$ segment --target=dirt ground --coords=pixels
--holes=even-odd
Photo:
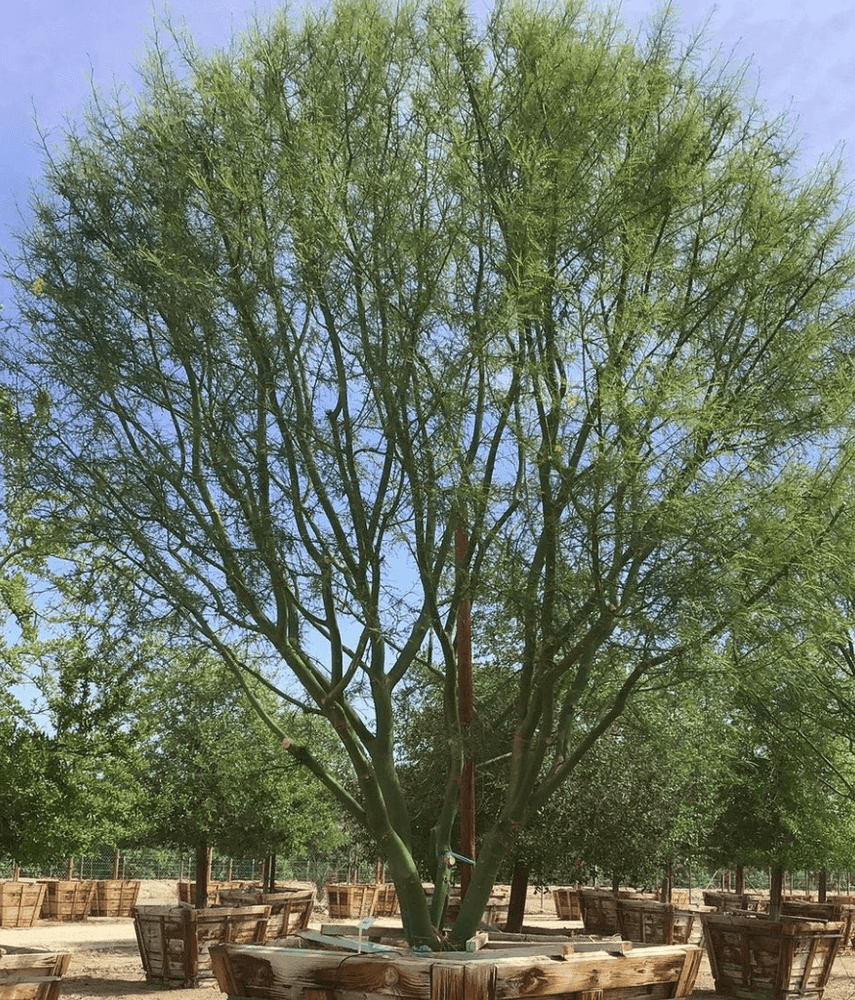
[[[60,1000],[93,1000],[112,996],[123,1000],[215,1000],[223,995],[214,982],[196,989],[172,989],[146,983],[131,918],[90,918],[80,923],[40,921],[32,928],[0,929],[0,946],[21,946],[67,951],[72,954],[70,968],[63,980]],[[825,1000],[855,1000],[855,953],[849,951],[838,956],[825,995]],[[151,905],[169,905],[177,902],[176,882],[144,882],[138,903]],[[557,921],[550,899],[532,894],[526,917],[526,923],[566,927],[574,925],[567,921]],[[694,996],[701,1000],[716,1000],[708,963],[704,956]],[[319,911],[311,923],[316,930],[328,918]]]

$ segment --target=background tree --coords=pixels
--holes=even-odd
[[[709,834],[708,856],[716,865],[770,867],[775,871],[847,869],[851,866],[855,765],[847,720],[851,716],[853,701],[852,678],[845,666],[846,632],[829,628],[812,635],[801,629],[768,632],[761,627],[730,648],[742,680],[733,694],[719,754],[721,781],[717,813]],[[834,587],[829,580],[828,603],[833,606]],[[773,880],[773,889],[781,884],[779,878]]]
[[[293,23],[286,13],[227,53],[153,52],[136,106],[99,99],[61,149],[46,150],[45,179],[12,267],[23,323],[9,359],[24,394],[12,429],[27,430],[28,400],[51,398],[47,424],[27,468],[47,519],[54,505],[139,574],[140,587],[237,672],[264,655],[288,668],[282,698],[326,719],[350,759],[354,785],[348,786],[301,742],[289,746],[385,851],[410,942],[435,947],[466,736],[455,694],[455,620],[463,592],[454,562],[454,527],[466,523],[472,607],[507,623],[516,681],[502,806],[482,839],[471,885],[450,938],[457,947],[474,931],[495,877],[518,837],[636,696],[689,680],[757,616],[812,623],[821,598],[814,580],[833,563],[852,561],[842,497],[848,494],[852,397],[850,224],[833,169],[795,177],[786,122],[765,119],[730,76],[672,38],[667,19],[635,43],[609,18],[574,3],[551,9],[502,4],[482,27],[453,3],[397,9],[354,1]],[[443,680],[447,761],[442,808],[432,823],[437,872],[431,915],[413,856],[412,816],[397,773],[394,694],[431,647]]]
[[[717,816],[722,787],[721,760],[732,727],[725,720],[727,693],[710,682],[707,686],[660,691],[635,700],[578,765],[572,782],[561,787],[519,836],[498,877],[510,882],[518,865],[525,865],[534,882],[543,885],[575,875],[577,881],[603,880],[610,884],[659,886],[669,868],[677,865],[684,875],[706,863],[711,824]],[[443,744],[442,692],[425,680],[418,702],[400,706],[400,772],[407,796],[414,804],[415,852],[427,877],[432,873],[429,824],[418,820],[434,816],[440,807],[445,756]],[[507,793],[503,785],[509,721],[514,715],[507,696],[514,691],[514,677],[497,664],[481,665],[475,671],[476,707],[475,765],[478,793],[477,829],[490,829]]]
[[[198,865],[206,866],[209,846],[229,856],[267,855],[281,853],[290,857],[315,849],[338,846],[344,839],[339,811],[322,785],[294,763],[238,690],[232,672],[198,649],[175,657],[167,672],[152,678],[147,707],[149,730],[142,752],[140,775],[146,798],[146,822],[133,839],[137,843],[194,850]],[[268,709],[296,737],[309,729],[306,720],[285,719],[273,705]],[[205,906],[206,887],[197,885],[197,906]]]
[[[138,778],[139,682],[148,667],[146,638],[124,627],[134,618],[122,598],[131,596],[104,577],[105,566],[92,549],[76,551],[82,565],[66,558],[68,550],[58,551],[56,559],[38,558],[24,547],[14,572],[20,598],[15,625],[7,623],[0,642],[0,676],[3,693],[0,715],[5,737],[0,755],[0,770],[3,774],[3,820],[0,851],[22,864],[37,865],[91,850],[105,843],[112,845],[131,835],[140,813],[141,793]],[[43,543],[45,535],[36,530],[33,537]],[[13,534],[13,517],[6,524]]]

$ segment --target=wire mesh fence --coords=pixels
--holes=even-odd
[[[18,873],[21,878],[77,879],[140,879],[179,880],[195,878],[195,858],[192,852],[137,848],[119,852],[104,847],[98,852],[71,858],[58,858],[48,864],[36,867],[21,866]],[[319,886],[338,881],[372,881],[375,876],[375,864],[344,857],[311,858],[276,859],[276,876],[279,881],[298,880],[311,882]],[[210,877],[217,881],[260,881],[265,863],[265,858],[236,858],[213,854]],[[0,877],[14,877],[15,865],[13,859],[0,857]]]
[[[49,864],[36,867],[22,866],[17,873],[21,878],[194,880],[195,876],[195,858],[193,852],[150,848],[136,848],[118,852],[104,846],[99,851],[72,858],[58,858]],[[297,880],[313,883],[319,888],[336,883],[371,882],[383,877],[382,868],[374,859],[364,860],[352,853],[339,855],[276,859],[276,880],[281,881]],[[209,877],[216,881],[234,881],[257,882],[262,879],[266,859],[230,857],[214,853]],[[726,869],[695,870],[689,871],[674,870],[674,885],[696,889],[731,889],[735,883],[735,873]],[[816,892],[819,882],[819,872],[793,872],[785,875],[785,892],[809,895]],[[551,886],[574,885],[579,875],[573,871],[556,870],[531,882],[530,888],[549,895]],[[855,873],[848,871],[835,871],[827,873],[827,892],[832,893],[855,893]],[[744,871],[745,890],[762,893],[769,888],[769,870],[751,868]],[[15,877],[15,862],[10,858],[0,855],[0,878]]]

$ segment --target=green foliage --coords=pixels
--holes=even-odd
[[[852,831],[855,818],[855,764],[848,738],[842,739],[836,730],[834,705],[828,687],[851,705],[852,699],[851,679],[842,674],[827,653],[827,638],[818,649],[807,642],[798,647],[798,656],[787,659],[778,655],[787,638],[779,636],[764,649],[752,652],[754,676],[746,676],[734,695],[728,716],[728,727],[718,755],[722,775],[717,814],[710,830],[707,854],[714,863],[781,867],[786,870],[847,867],[852,859]],[[774,658],[775,669],[758,670],[765,658]]]
[[[34,865],[92,850],[105,840],[115,844],[126,830],[139,803],[134,777],[127,761],[117,754],[115,745],[110,749],[76,735],[57,736],[24,726],[9,719],[0,718],[0,853],[24,864]]]
[[[33,514],[95,541],[148,603],[240,675],[259,660],[287,668],[284,702],[324,718],[348,757],[349,775],[328,766],[309,739],[292,741],[287,753],[318,777],[387,855],[411,941],[438,945],[414,861],[413,813],[396,770],[396,696],[424,668],[441,675],[445,766],[441,807],[431,827],[436,850],[450,846],[467,734],[455,698],[455,621],[467,577],[476,617],[475,646],[486,659],[499,632],[514,687],[501,728],[504,796],[485,835],[454,940],[470,937],[498,871],[526,828],[636,697],[728,670],[727,650],[765,635],[839,628],[823,585],[852,562],[852,523],[843,503],[851,490],[851,224],[834,170],[795,176],[786,122],[765,120],[728,73],[673,38],[667,17],[633,41],[610,19],[573,2],[552,8],[503,3],[481,27],[454,2],[390,8],[357,0],[293,21],[287,12],[212,58],[180,45],[181,72],[161,50],[152,53],[135,107],[100,98],[61,148],[46,154],[44,182],[11,268],[23,320],[7,360],[21,387],[6,427],[17,442],[14,475],[30,483]],[[470,538],[463,574],[455,564],[454,527],[464,521]],[[275,713],[257,701],[271,729],[283,733]]]
[[[151,731],[142,752],[140,778],[146,794],[146,822],[134,842],[190,849],[208,843],[222,853],[235,856],[281,854],[287,857],[338,846],[344,840],[337,811],[323,787],[295,765],[236,687],[233,675],[209,656],[192,653],[176,659],[168,673],[154,679],[146,711]],[[307,729],[306,722],[290,717],[286,722],[294,735]]]

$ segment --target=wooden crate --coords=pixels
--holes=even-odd
[[[582,916],[579,899],[578,890],[569,888],[557,888],[553,890],[553,899],[558,919],[567,920],[581,920]]]
[[[504,924],[507,920],[509,897],[509,890],[495,886],[493,891],[488,898],[482,918],[483,922],[489,924]],[[460,886],[452,886],[449,892],[444,917],[444,925],[449,926],[455,922],[460,912],[461,905]],[[430,903],[433,892],[433,885],[424,885],[426,895]]]
[[[836,922],[816,922],[785,916],[774,922],[764,915],[738,915],[730,913],[701,913],[703,932],[716,992],[725,996],[754,1000],[821,1000],[835,958],[842,939],[843,924]]]
[[[71,958],[69,953],[52,952],[21,947],[12,947],[2,946],[0,950],[0,1000],[56,1000],[60,997],[61,981],[68,968]]]
[[[702,952],[698,945],[637,949],[629,960],[625,955],[602,952],[563,955],[560,945],[556,954],[516,955],[512,951],[416,955],[393,950],[357,955],[355,944],[351,953],[285,948],[249,948],[232,945],[216,945],[211,947],[211,957],[219,988],[231,998],[299,1000],[309,997],[326,1000],[390,1000],[397,997],[412,1000],[505,1000],[512,997],[554,998],[560,1000],[626,1000],[633,997],[661,999],[689,996],[694,988]]]
[[[90,912],[90,916],[109,917],[131,917],[138,898],[141,885],[140,880],[96,880],[95,889]]]
[[[316,896],[314,890],[304,890],[290,889],[281,892],[271,893],[254,890],[231,890],[220,890],[220,905],[231,907],[255,905],[268,905],[271,910],[268,922],[265,940],[269,942],[276,939],[289,937],[298,931],[307,928],[313,912]]]
[[[95,891],[94,881],[68,880],[41,880],[44,884],[46,889],[40,914],[42,919],[66,921],[81,921],[90,915],[91,907]]]
[[[619,897],[611,891],[595,889],[579,888],[580,909],[586,932],[590,934],[605,935],[621,934],[617,908]]]
[[[495,889],[488,898],[482,918],[483,923],[494,925],[506,924],[508,911],[508,895],[507,890]],[[445,925],[452,925],[456,920],[459,914],[461,906],[460,888],[455,886],[449,897],[445,914]]]
[[[343,919],[360,919],[372,915],[377,888],[376,884],[357,884],[332,884],[327,886],[329,913],[330,919],[338,920]]]
[[[765,912],[768,908],[768,899],[748,893],[738,893],[715,891],[703,891],[703,897],[705,906],[715,907],[719,912],[747,911],[758,912]]]
[[[694,923],[694,912],[680,909],[675,905],[644,899],[619,899],[617,910],[621,937],[635,943],[661,945],[676,945],[689,943]]]
[[[839,922],[843,924],[842,939],[840,948],[844,949],[850,946],[852,940],[853,922],[855,915],[855,904],[830,901],[823,903],[809,902],[802,897],[782,900],[781,911],[782,915],[798,917],[810,921],[818,920]]]
[[[223,889],[237,889],[241,888],[241,883],[232,881],[209,881],[207,885],[208,899],[207,906],[215,906],[219,904],[219,892]],[[178,886],[179,902],[195,905],[196,901],[196,881],[179,881]]]
[[[372,915],[379,917],[390,917],[395,916],[400,913],[400,907],[396,888],[394,883],[377,883],[373,907]]]
[[[208,949],[214,944],[226,942],[262,944],[265,940],[270,907],[264,906],[194,909],[187,906],[137,906],[134,910],[134,926],[147,982],[194,988],[203,980],[213,978]]]
[[[25,927],[34,926],[40,916],[46,890],[45,884],[36,882],[4,881],[0,883],[0,928]]]

